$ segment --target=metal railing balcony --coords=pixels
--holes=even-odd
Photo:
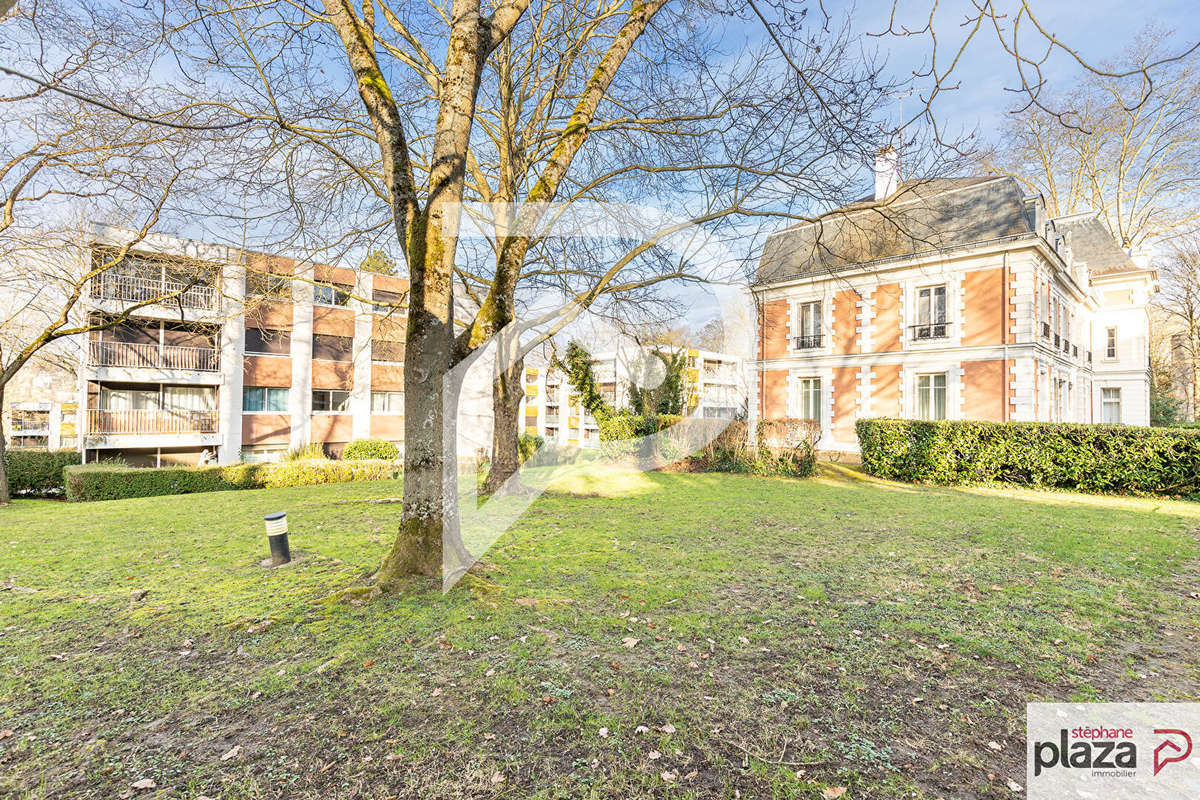
[[[545,420],[545,425],[549,426],[553,425],[557,425],[559,422],[559,415],[546,415]]]
[[[910,336],[912,340],[932,340],[948,338],[948,332],[949,322],[941,321],[943,322],[927,323],[909,326]]]
[[[219,354],[217,349],[150,344],[101,341],[89,341],[89,365],[99,367],[154,368],[215,372],[219,370]]]
[[[131,304],[150,303],[196,309],[216,309],[217,293],[213,286],[201,284],[191,285],[175,280],[131,276],[109,275],[105,274],[92,281],[91,294],[92,298],[116,300]]]
[[[814,349],[822,346],[823,338],[823,334],[812,334],[808,335],[794,337],[794,349],[798,350],[807,349]]]
[[[217,433],[217,412],[171,409],[106,410],[90,408],[87,412],[87,430],[89,435],[158,435],[208,433]]]

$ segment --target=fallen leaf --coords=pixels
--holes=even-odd
[[[666,782],[671,782],[675,781],[677,777],[676,774],[670,771],[665,771],[660,774],[661,779]]]
[[[235,745],[230,750],[223,754],[220,758],[221,761],[227,761],[239,756],[241,752],[241,745]]]
[[[373,660],[367,660],[363,662],[363,667],[366,668],[370,668],[375,665],[375,661]]]
[[[605,727],[601,727],[598,732],[599,738],[607,738],[609,734],[609,730]]]
[[[649,732],[649,727],[642,725],[640,725],[635,728],[635,734],[643,734]]]
[[[999,751],[1003,749],[1001,745],[997,742],[993,741],[989,741],[987,746],[994,751]]]
[[[396,753],[392,753],[385,756],[384,761],[398,761],[402,759],[401,755]]]
[[[622,641],[623,646],[630,649],[634,648],[639,642],[639,638],[629,637],[624,637]]]
[[[1022,791],[1022,786],[1018,783],[1011,779],[1008,779],[1006,782],[1007,787],[1013,792],[1018,792]]]
[[[139,790],[150,789],[156,788],[157,784],[153,779],[145,778],[132,783],[131,788]]]
[[[14,731],[11,729],[0,730],[0,740],[6,739],[14,736]]]
[[[485,733],[483,737],[485,741],[495,740],[497,738],[495,734],[489,733]]]
[[[492,775],[491,782],[494,784],[499,784],[505,782],[506,776],[502,773],[497,771]]]
[[[698,776],[698,771],[694,770],[684,776],[684,780],[690,780]]]
[[[431,696],[436,697],[440,696],[442,693],[442,689],[440,688],[436,688],[432,691]]]
[[[826,800],[835,800],[845,795],[847,791],[846,787],[836,786],[838,787],[827,787],[822,790],[822,797]]]
[[[670,723],[666,723],[659,729],[664,733],[669,734],[673,734],[676,730],[674,726]]]
[[[647,755],[648,759],[652,761],[661,758],[661,753],[655,750],[651,750]]]

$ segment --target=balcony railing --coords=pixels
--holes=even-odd
[[[822,346],[823,337],[822,333],[802,336],[794,337],[794,349],[798,350],[807,349],[814,349]]]
[[[208,411],[145,409],[116,411],[112,410],[89,409],[87,413],[87,428],[89,435],[144,435],[210,433],[217,433],[217,411]]]
[[[550,426],[559,424],[559,415],[551,415],[547,414],[545,418],[545,425]]]
[[[943,339],[948,337],[948,326],[951,324],[947,322],[937,322],[909,326],[910,335],[913,340],[928,340]]]
[[[92,282],[91,296],[95,298],[116,300],[131,304],[144,303],[155,303],[173,306],[177,304],[194,309],[212,309],[216,307],[216,290],[212,286],[200,284],[190,286],[186,283],[177,281],[133,276],[109,275],[105,274]]]
[[[89,341],[89,362],[92,366],[138,368],[158,368],[215,372],[219,369],[218,351],[211,348],[186,347],[140,343],[131,343],[104,341]]]

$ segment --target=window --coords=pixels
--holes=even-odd
[[[817,378],[803,378],[798,381],[798,416],[802,419],[821,421],[821,380]]]
[[[405,347],[403,342],[383,340],[374,340],[372,343],[372,361],[383,362],[404,362]]]
[[[1106,358],[1111,359],[1116,359],[1118,354],[1117,345],[1117,327],[1108,327],[1106,330]]]
[[[803,303],[800,308],[799,319],[799,335],[796,339],[795,345],[796,349],[804,349],[820,347],[822,343],[822,305],[820,301]]]
[[[404,405],[404,396],[403,392],[393,391],[373,391],[371,394],[371,410],[373,413],[396,414],[402,414]]]
[[[1118,388],[1102,388],[1102,421],[1106,424],[1121,424],[1121,390]]]
[[[31,432],[49,430],[50,426],[50,410],[43,410],[13,409],[11,415],[11,430],[15,433]]]
[[[348,306],[353,287],[341,284],[331,284],[315,283],[314,288],[314,304],[330,306]]]
[[[925,287],[918,290],[917,307],[917,324],[914,328],[914,338],[921,339],[942,338],[946,337],[946,285]]]
[[[268,273],[247,271],[245,278],[245,296],[250,297],[261,297],[279,299],[286,299],[290,297],[290,289],[287,277]]]
[[[350,392],[342,390],[330,390],[318,389],[312,391],[312,411],[317,412],[345,412],[349,410]]]
[[[243,447],[241,451],[241,458],[244,463],[273,463],[281,461],[288,449],[283,446],[259,446],[257,447]]]
[[[352,353],[353,341],[352,337],[346,337],[324,334],[314,334],[312,338],[312,359],[317,360],[348,361],[352,360]]]
[[[391,292],[383,290],[374,289],[372,294],[373,306],[373,311],[386,314],[395,312],[399,314],[403,313],[402,305],[405,298],[404,294],[397,292]]]
[[[946,418],[946,373],[918,375],[918,415],[921,420],[938,420]]]
[[[288,408],[288,396],[289,390],[286,388],[245,386],[243,390],[243,412],[286,412]]]
[[[245,331],[245,352],[250,353],[285,355],[290,355],[291,347],[290,332],[281,330],[263,329],[248,326]]]

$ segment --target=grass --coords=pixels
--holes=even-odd
[[[422,581],[400,595],[357,606],[321,602],[327,594],[364,578],[378,562],[398,523],[399,505],[361,502],[400,494],[392,481],[73,505],[24,500],[0,513],[0,730],[0,795],[27,798],[154,796],[178,798],[705,797],[820,798],[827,788],[848,786],[847,798],[1012,797],[1007,780],[1024,781],[1024,703],[1039,700],[1196,700],[1200,680],[1200,562],[1200,503],[994,489],[936,489],[877,481],[828,465],[817,478],[801,481],[686,474],[577,475],[536,501],[465,582],[446,596]],[[296,564],[263,570],[262,514],[287,509]],[[131,789],[142,778],[155,781],[155,789]]]

